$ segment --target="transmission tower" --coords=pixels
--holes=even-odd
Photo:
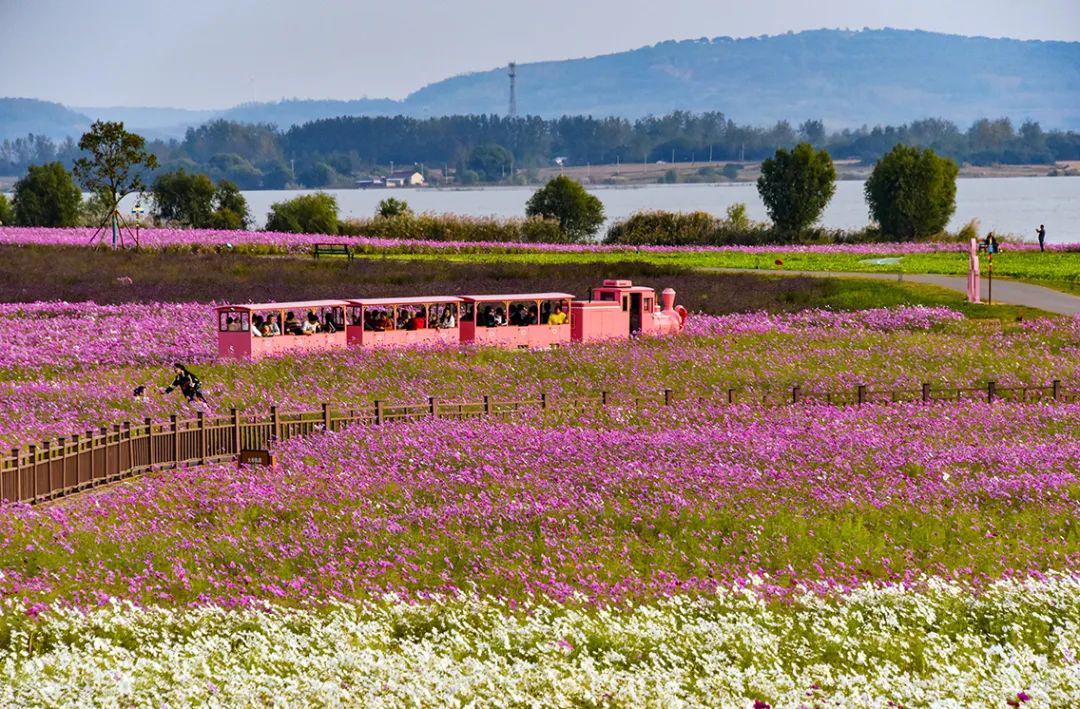
[[[508,66],[508,75],[510,80],[509,91],[509,105],[508,116],[512,118],[517,116],[516,91],[516,62],[510,62]]]

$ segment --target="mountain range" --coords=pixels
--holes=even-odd
[[[519,64],[517,68],[518,114],[552,117],[575,114],[634,118],[676,110],[719,111],[742,123],[767,124],[782,120],[822,119],[830,129],[880,124],[897,124],[928,116],[945,118],[962,125],[982,117],[1009,117],[1018,122],[1031,117],[1047,128],[1080,129],[1080,43],[962,36],[919,31],[886,29],[853,31],[824,29],[773,36],[668,41],[629,51],[594,57]],[[406,115],[418,117],[460,114],[504,114],[508,108],[508,79],[505,67],[451,77],[423,87],[400,101],[388,99],[325,100],[298,99],[246,104],[223,110],[133,107],[73,107],[25,98],[0,98],[0,139],[35,133],[57,138],[76,136],[94,119],[123,120],[128,127],[152,138],[181,137],[187,128],[215,119],[274,124],[283,129],[317,119],[347,115]]]

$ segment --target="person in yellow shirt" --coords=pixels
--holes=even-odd
[[[569,318],[568,310],[569,310],[568,306],[564,303],[559,309],[552,312],[548,319],[547,325],[562,325],[567,323]]]

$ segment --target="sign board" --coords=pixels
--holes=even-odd
[[[263,449],[242,449],[237,459],[238,466],[249,465],[261,465],[274,467],[276,463],[276,457],[267,450]]]

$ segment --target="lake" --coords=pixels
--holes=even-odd
[[[949,226],[954,231],[975,217],[980,221],[980,234],[990,230],[1000,233],[1020,235],[1033,241],[1039,223],[1046,224],[1048,242],[1080,242],[1080,177],[1026,177],[1022,178],[962,178],[957,180],[957,210]],[[389,196],[405,200],[415,212],[449,212],[463,215],[509,217],[523,216],[525,204],[536,187],[496,187],[471,189],[424,189],[325,190],[337,198],[342,218],[369,216],[373,214],[379,201]],[[609,221],[623,218],[641,209],[661,209],[675,211],[701,210],[722,216],[729,204],[744,202],[752,219],[766,220],[767,216],[753,183],[722,183],[718,184],[685,184],[626,187],[593,186],[588,189],[604,203]],[[869,219],[861,181],[839,181],[833,199],[823,214],[822,223],[825,227],[851,229],[865,227]],[[261,227],[272,203],[311,191],[245,191],[252,214]]]

